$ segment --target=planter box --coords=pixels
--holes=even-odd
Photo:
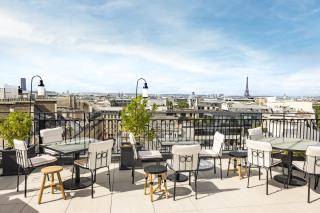
[[[120,165],[119,169],[122,170],[128,170],[132,168],[134,161],[133,152],[132,147],[130,143],[122,143],[121,148],[120,146],[121,150],[120,161]],[[141,163],[137,162],[136,161],[136,166],[137,168],[142,167]],[[143,150],[142,149],[142,145],[138,145],[137,147],[137,151]]]
[[[17,175],[18,166],[16,162],[16,152],[13,148],[12,150],[7,149],[8,150],[4,149],[5,150],[0,150],[0,151],[2,154],[2,169],[3,171],[2,176]],[[34,145],[28,148],[28,157],[32,157],[36,156],[35,147]],[[23,174],[23,170],[22,171],[21,169],[20,174]]]

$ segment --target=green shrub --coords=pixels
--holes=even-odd
[[[149,129],[149,123],[153,113],[156,111],[157,107],[156,105],[153,105],[151,110],[147,109],[147,100],[142,98],[142,96],[139,96],[131,100],[130,104],[127,105],[121,112],[122,124],[122,128],[124,131],[133,133],[134,135],[137,139],[142,138],[148,138],[146,139],[151,140],[155,137],[155,133],[153,129]],[[140,143],[144,141],[139,141]]]
[[[32,119],[29,113],[21,112],[10,112],[6,119],[4,119],[0,120],[0,135],[3,139],[7,140],[7,144],[8,148],[13,148],[14,146],[13,141],[14,139],[25,140],[29,136],[32,125]]]

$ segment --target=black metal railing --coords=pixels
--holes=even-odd
[[[204,146],[208,147],[212,146],[215,132],[218,131],[225,135],[226,141],[224,148],[226,150],[245,149],[245,138],[247,138],[247,129],[262,126],[265,136],[282,137],[290,137],[320,141],[320,130],[318,126],[319,119],[307,118],[289,118],[278,116],[267,118],[251,118],[247,116],[241,116],[236,118],[216,116],[211,117],[197,118],[152,119],[147,128],[153,129],[157,135],[157,139],[149,140],[146,137],[137,139],[144,143],[144,149],[161,149],[161,142],[168,141],[198,141]],[[41,129],[50,128],[60,126],[64,128],[64,134],[65,142],[73,138],[88,137],[103,140],[114,138],[116,142],[113,151],[115,153],[120,153],[121,144],[128,141],[128,135],[122,130],[121,119],[116,119],[108,118],[106,113],[73,113],[66,116],[62,113],[35,113],[33,117],[33,128],[31,142],[37,144],[41,143],[40,132]],[[4,117],[9,113],[0,113],[0,117]]]

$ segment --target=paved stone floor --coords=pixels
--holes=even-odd
[[[216,175],[211,171],[200,173],[198,184],[198,199],[196,200],[194,194],[194,183],[190,187],[187,182],[177,184],[177,200],[173,201],[171,194],[167,200],[161,193],[154,196],[155,200],[152,204],[150,200],[150,196],[144,195],[143,188],[143,170],[136,170],[136,183],[131,185],[130,171],[118,171],[118,162],[111,165],[112,183],[113,192],[109,191],[108,180],[105,170],[99,170],[97,176],[97,181],[94,185],[95,196],[92,200],[90,188],[70,192],[66,190],[67,196],[67,200],[62,200],[59,191],[52,195],[49,189],[46,189],[43,198],[43,204],[37,205],[38,192],[42,176],[39,170],[35,170],[29,177],[28,182],[28,191],[27,198],[24,198],[23,191],[16,192],[16,176],[0,177],[0,213],[28,213],[43,212],[48,213],[52,212],[57,213],[63,212],[72,213],[77,213],[88,212],[92,213],[107,212],[134,213],[151,212],[161,213],[174,212],[199,212],[203,213],[208,212],[222,213],[237,212],[237,213],[262,212],[274,213],[279,212],[301,213],[314,212],[319,212],[320,208],[320,186],[316,191],[312,190],[311,195],[312,200],[314,200],[311,204],[307,204],[307,186],[297,187],[292,187],[289,189],[282,189],[282,185],[270,179],[269,196],[265,195],[265,177],[262,173],[262,181],[258,180],[257,172],[255,171],[251,179],[251,188],[246,188],[247,178],[241,180],[232,173],[231,177],[226,177],[226,170],[223,171],[223,180],[220,181],[219,168]],[[61,176],[65,181],[71,177],[70,166],[66,166]],[[169,192],[173,192],[173,183],[169,181],[168,184]],[[20,188],[23,189],[24,183],[23,177],[20,183]],[[223,168],[226,169],[226,160],[223,160]],[[274,169],[273,175],[277,174],[277,169]],[[90,174],[83,172],[82,177]]]

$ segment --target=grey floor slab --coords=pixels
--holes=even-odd
[[[16,192],[16,176],[0,177],[0,213],[30,213],[43,212],[48,213],[52,212],[57,213],[114,212],[118,213],[133,212],[161,213],[180,212],[188,213],[191,212],[201,213],[212,212],[218,213],[223,212],[227,213],[232,212],[263,212],[274,213],[287,211],[291,213],[299,212],[300,213],[317,212],[320,208],[320,187],[315,190],[311,190],[311,198],[316,201],[307,205],[307,186],[288,188],[284,190],[282,184],[270,179],[269,195],[265,195],[265,178],[262,173],[262,180],[258,179],[257,171],[254,170],[252,179],[250,177],[250,188],[247,188],[247,178],[240,179],[238,176],[231,173],[229,177],[226,176],[227,160],[223,160],[223,180],[220,179],[219,168],[216,175],[212,170],[200,173],[198,185],[198,199],[195,199],[193,178],[191,186],[186,182],[177,184],[177,200],[173,201],[172,197],[173,187],[173,183],[168,181],[169,195],[167,200],[163,193],[157,193],[154,197],[154,202],[152,203],[149,195],[144,195],[143,184],[144,186],[143,169],[138,169],[135,174],[136,180],[134,184],[131,183],[131,170],[118,170],[118,163],[111,164],[111,190],[108,183],[108,177],[104,169],[99,170],[97,176],[97,181],[94,185],[94,199],[91,198],[91,189],[89,188],[73,191],[66,191],[67,196],[67,200],[62,200],[59,192],[51,194],[48,188],[43,196],[43,204],[37,205],[38,192],[42,175],[39,170],[35,170],[28,178],[28,192],[26,199],[23,195],[24,178],[20,180],[20,192]],[[62,173],[62,179],[66,180],[71,177],[71,166],[64,166],[64,170]],[[89,176],[89,172],[81,171],[81,176]],[[280,169],[276,168],[273,172],[273,175],[279,174]]]

